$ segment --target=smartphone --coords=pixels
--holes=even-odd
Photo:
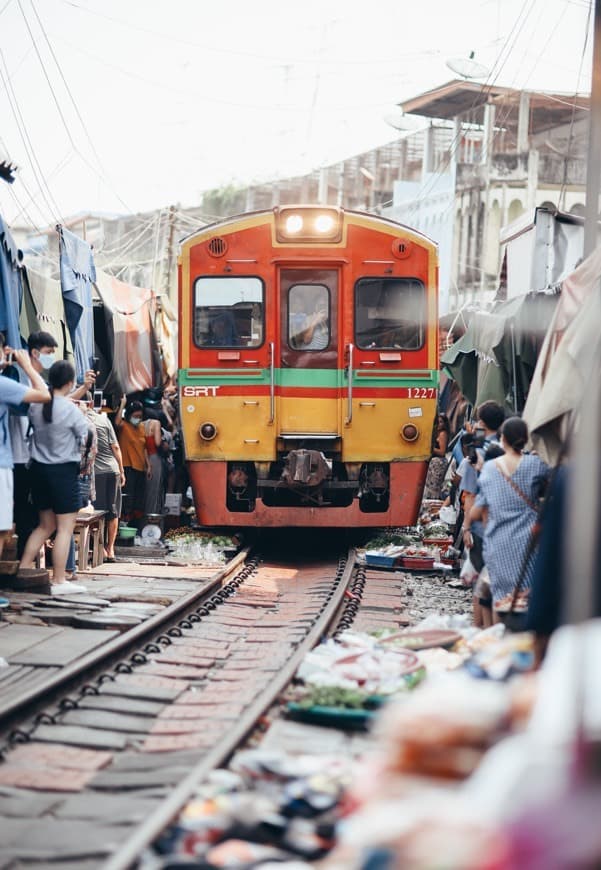
[[[94,390],[93,397],[93,405],[94,409],[101,409],[103,405],[103,390]]]
[[[100,361],[98,357],[93,357],[92,363],[92,367],[93,369],[97,375],[100,373],[99,369],[99,365]]]

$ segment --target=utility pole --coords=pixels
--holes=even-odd
[[[167,221],[168,221],[168,227],[166,253],[166,266],[163,283],[163,290],[166,295],[171,296],[170,292],[171,286],[171,275],[173,259],[174,241],[176,213],[177,210],[175,205],[171,205],[169,209]]]
[[[586,200],[586,209],[584,235],[584,247],[583,254],[586,258],[595,248],[597,244],[597,231],[599,215],[599,196],[601,180],[601,0],[595,0],[594,11],[594,31],[590,120],[587,163]]]

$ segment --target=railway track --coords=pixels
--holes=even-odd
[[[130,866],[179,811],[203,777],[230,756],[288,684],[304,654],[341,620],[351,618],[358,584],[352,550],[338,560],[268,563],[250,555],[229,566],[201,596],[191,595],[119,638],[50,679],[45,689],[37,686],[31,697],[16,699],[3,717],[4,763],[0,765],[0,838],[2,842],[2,867],[15,868],[52,860],[55,867],[104,867],[111,870]]]

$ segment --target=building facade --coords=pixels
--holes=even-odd
[[[588,132],[588,97],[523,91],[499,87],[485,87],[464,81],[454,81],[400,104],[404,112],[421,116],[430,123],[425,135],[420,180],[400,178],[394,186],[393,204],[382,213],[415,227],[440,244],[441,312],[457,309],[467,303],[487,304],[495,295],[499,275],[501,230],[527,212],[541,206],[551,211],[561,210],[577,215],[583,214],[586,173],[586,144]],[[440,145],[449,142],[445,151]],[[532,289],[524,285],[522,292]]]

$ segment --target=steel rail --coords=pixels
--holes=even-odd
[[[203,779],[214,769],[225,763],[252,730],[260,717],[273,703],[289,683],[307,652],[320,640],[338,614],[355,567],[355,550],[351,548],[347,556],[347,562],[336,587],[318,618],[289,660],[274,677],[269,686],[257,698],[226,737],[203,758],[171,793],[169,797],[160,805],[121,847],[102,865],[102,870],[126,870],[134,865],[144,849],[151,845],[158,836],[175,818]]]
[[[55,673],[42,683],[15,695],[0,710],[0,725],[4,730],[9,724],[6,720],[37,702],[51,703],[52,699],[46,697],[58,689],[64,689],[73,679],[115,657],[148,635],[154,635],[158,629],[167,624],[204,598],[211,595],[247,558],[251,548],[247,547],[238,554],[205,585],[191,592],[146,620]]]

